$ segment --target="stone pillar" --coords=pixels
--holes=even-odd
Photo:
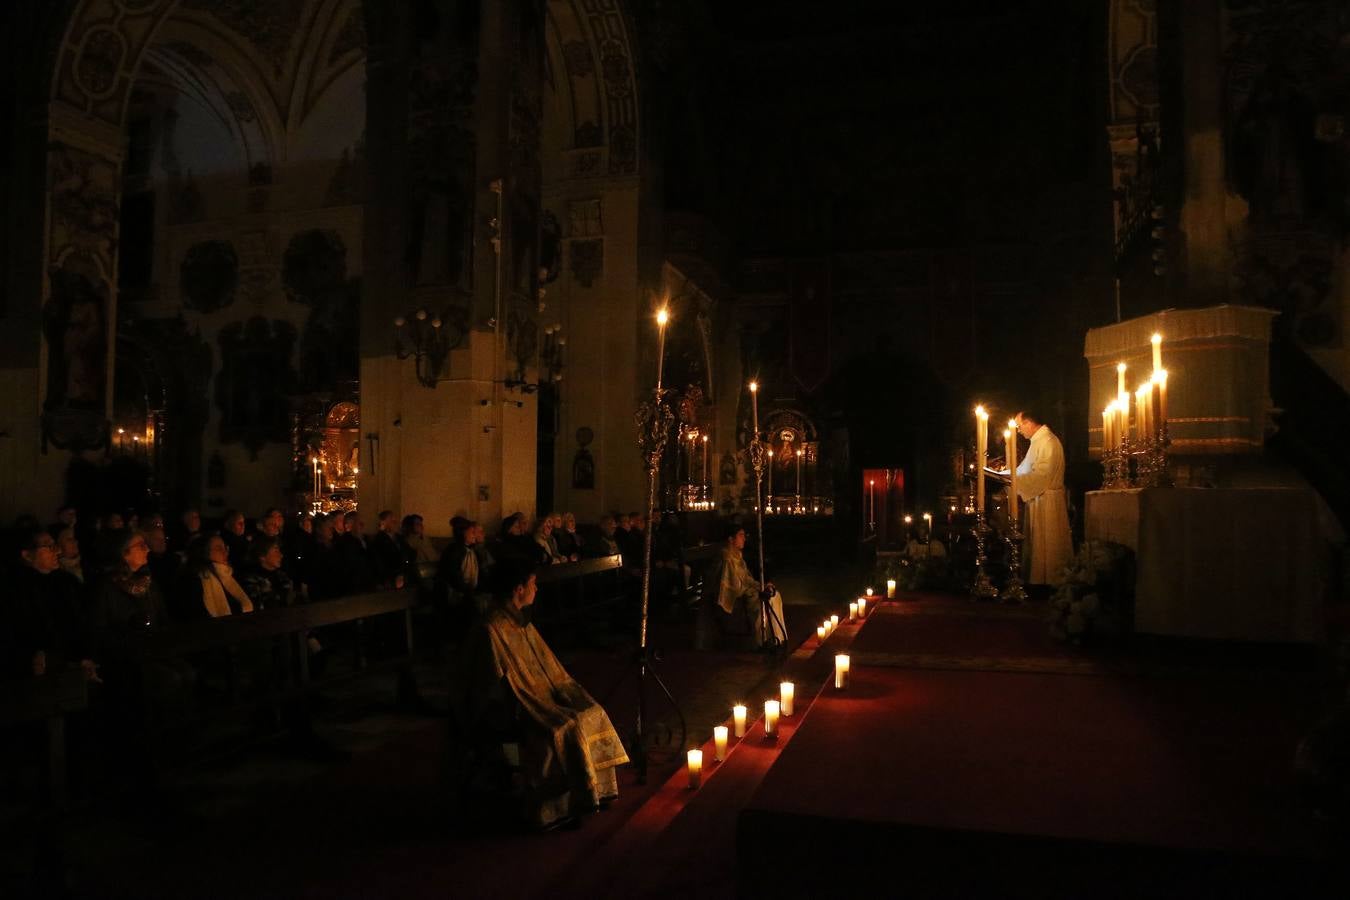
[[[363,509],[422,513],[429,535],[447,535],[451,515],[465,515],[491,526],[506,512],[533,509],[536,428],[533,395],[504,388],[504,379],[528,381],[532,373],[533,314],[539,193],[529,175],[531,159],[537,173],[539,131],[529,129],[529,96],[538,97],[542,55],[542,6],[537,0],[397,2],[366,4],[368,29],[367,146],[370,191],[367,208],[361,350],[362,432],[379,448],[362,470],[359,497]],[[401,347],[394,323],[399,316],[411,322],[419,309],[438,321],[448,353],[432,386],[420,382],[413,359],[399,359],[397,350],[412,350],[412,328],[404,328]]]

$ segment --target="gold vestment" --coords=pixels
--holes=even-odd
[[[489,707],[515,702],[520,710],[513,723],[519,732],[520,762],[525,782],[528,817],[544,826],[562,817],[590,811],[602,801],[617,797],[616,767],[628,762],[627,754],[604,709],[564,669],[535,627],[514,610],[497,605],[488,613],[475,658],[471,704],[486,714],[474,718],[484,724],[493,717]]]

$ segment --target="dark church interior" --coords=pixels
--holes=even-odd
[[[851,0],[5,0],[0,18],[0,898],[673,897],[1350,897],[1350,483],[1340,462],[1350,385],[1350,5],[1341,0],[962,0],[934,5]]]

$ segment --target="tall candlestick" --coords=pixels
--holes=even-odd
[[[1152,389],[1151,382],[1141,386],[1135,391],[1136,414],[1138,438],[1142,441],[1149,440],[1152,433],[1150,410],[1150,404]]]
[[[1102,411],[1102,438],[1101,449],[1103,454],[1110,452],[1113,448],[1111,429],[1113,414],[1112,404],[1108,404]]]
[[[656,383],[656,392],[659,399],[662,386],[663,378],[664,352],[666,326],[669,320],[668,309],[664,306],[657,312],[656,319],[658,326],[658,371]]]
[[[708,484],[708,458],[709,440],[708,435],[704,434],[702,438],[703,448],[702,471],[702,484]]]
[[[1162,369],[1161,350],[1162,337],[1160,333],[1154,333],[1151,338],[1153,371],[1157,371]]]
[[[986,465],[988,430],[987,426],[988,414],[982,405],[978,405],[975,409],[976,427],[976,513],[983,516],[985,509],[985,491],[984,470]]]
[[[791,717],[794,713],[795,687],[795,683],[788,681],[780,682],[780,702],[782,715],[785,717]]]
[[[1010,473],[1009,492],[1009,519],[1015,526],[1018,520],[1017,468],[1018,464],[1017,456],[1018,452],[1016,422],[1010,420],[1011,427],[1004,430],[1005,444],[1005,458]]]
[[[888,579],[886,583],[886,595],[887,599],[895,599],[897,588],[897,581],[894,579]]]
[[[860,620],[865,618],[868,604],[868,598],[863,597],[858,599],[857,604],[857,615]]]
[[[728,739],[728,729],[725,725],[714,726],[714,746],[715,760],[721,762],[725,760],[727,751]]]
[[[1126,391],[1125,382],[1125,373],[1127,368],[1126,363],[1122,362],[1117,364],[1117,396],[1125,395]]]
[[[849,610],[848,621],[851,623],[856,622],[858,618],[858,607],[857,600],[849,603]]]
[[[687,752],[687,765],[689,784],[689,789],[696,789],[700,786],[703,760],[703,756],[702,749],[692,749]]]
[[[773,484],[773,460],[774,454],[771,449],[767,451],[767,469],[768,467],[767,480],[766,504],[772,508]]]
[[[739,738],[744,737],[746,730],[747,708],[746,706],[739,704],[733,707],[733,716],[734,732],[735,736]]]
[[[869,479],[868,497],[869,517],[869,523],[874,526],[875,524],[875,512],[874,493],[875,479]]]

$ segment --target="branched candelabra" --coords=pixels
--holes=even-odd
[[[1002,600],[1012,603],[1021,603],[1026,601],[1028,596],[1021,578],[1021,564],[1020,555],[1023,536],[1021,532],[1016,497],[1010,501],[1009,526],[1004,536],[1008,551],[1008,561],[1009,575],[1002,594]]]
[[[1117,449],[1103,450],[1103,489],[1117,489],[1163,487],[1170,485],[1168,470],[1168,449],[1171,441],[1165,424],[1145,439],[1124,437]]]

